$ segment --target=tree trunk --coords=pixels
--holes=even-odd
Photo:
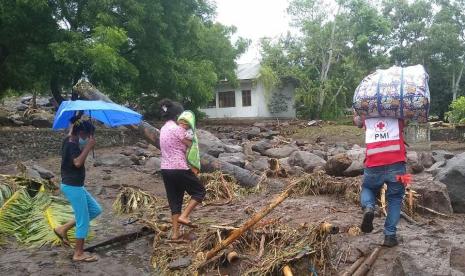
[[[462,65],[457,77],[456,79],[455,75],[455,71],[453,74],[452,92],[453,100],[455,101],[457,97],[458,92],[461,79],[461,77],[462,77],[465,64],[465,62],[462,62]]]
[[[50,87],[52,94],[53,97],[59,106],[65,99],[62,97],[61,92],[60,86],[58,80],[56,76],[52,76],[52,78],[50,82]]]
[[[234,177],[242,187],[253,187],[259,184],[261,180],[259,176],[249,171],[242,168],[226,162],[224,162],[210,155],[203,153],[201,156],[202,171],[208,172],[212,172],[216,170],[219,170]],[[92,100],[100,100],[108,102],[112,102],[108,96],[102,93],[95,87],[87,81],[81,80],[73,87],[73,91],[79,95],[81,99]],[[131,129],[138,132],[143,138],[156,147],[160,149],[159,140],[159,130],[151,125],[147,121],[143,121],[138,125],[126,126]]]

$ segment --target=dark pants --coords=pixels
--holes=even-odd
[[[387,199],[387,216],[385,221],[384,230],[384,235],[395,235],[397,229],[396,227],[400,219],[401,208],[405,190],[405,188],[403,184],[397,181],[396,176],[406,174],[405,162],[389,165],[370,168],[365,168],[361,196],[361,202],[362,208],[375,208],[376,196],[385,182],[387,185],[387,191],[386,195]]]
[[[187,192],[191,197],[193,199],[200,203],[202,202],[205,197],[206,193],[205,187],[201,184],[199,180],[191,170],[161,170],[169,205],[173,215],[177,214],[181,214],[182,206],[183,202],[184,192]]]

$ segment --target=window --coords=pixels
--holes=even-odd
[[[249,90],[242,90],[242,106],[249,106],[253,105],[251,103],[251,91]]]
[[[207,104],[207,108],[216,108],[216,94],[213,99],[209,102]]]
[[[235,91],[228,91],[226,92],[220,92],[218,93],[219,103],[219,107],[222,108],[231,107],[235,107]]]

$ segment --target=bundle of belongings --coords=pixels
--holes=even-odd
[[[387,117],[416,121],[420,123],[427,122],[429,113],[430,97],[428,82],[429,77],[422,65],[403,67],[394,66],[384,70],[378,70],[363,79],[355,92],[353,102],[353,106],[357,114],[366,118]]]

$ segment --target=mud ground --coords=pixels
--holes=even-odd
[[[400,246],[390,249],[383,249],[376,263],[369,275],[465,275],[465,215],[454,215],[446,219],[435,217],[422,216],[414,217],[420,225],[413,225],[402,219],[399,225]],[[0,275],[161,275],[153,270],[150,261],[152,250],[152,236],[147,236],[123,245],[102,248],[96,251],[100,258],[97,263],[75,263],[71,262],[72,250],[60,247],[45,247],[37,249],[26,248],[17,244],[12,238],[5,244],[0,246]],[[357,205],[344,199],[330,196],[289,197],[266,218],[279,218],[282,223],[298,225],[304,223],[311,224],[322,221],[329,221],[340,228],[340,233],[333,236],[334,246],[333,266],[341,272],[362,255],[370,253],[372,249],[382,243],[383,236],[382,229],[384,219],[380,217],[375,218],[375,233],[351,237],[346,232],[349,227],[358,225],[363,214]],[[94,167],[91,157],[87,165],[87,179],[86,186],[102,205],[104,209],[103,213],[97,220],[97,224],[94,228],[96,237],[89,244],[95,244],[113,237],[139,230],[142,226],[137,223],[126,225],[127,217],[116,216],[111,207],[121,184],[140,188],[159,196],[164,196],[164,188],[160,176],[141,172],[132,167]],[[227,205],[200,207],[193,215],[192,219],[202,227],[245,220],[248,216],[244,211],[248,206],[258,210],[284,187],[277,186],[264,188],[263,192],[238,199]],[[59,157],[37,161],[41,166],[52,171],[59,177]],[[0,168],[0,173],[15,173],[14,164]],[[121,148],[95,150],[96,155],[120,151]],[[360,181],[358,177],[352,181]]]

